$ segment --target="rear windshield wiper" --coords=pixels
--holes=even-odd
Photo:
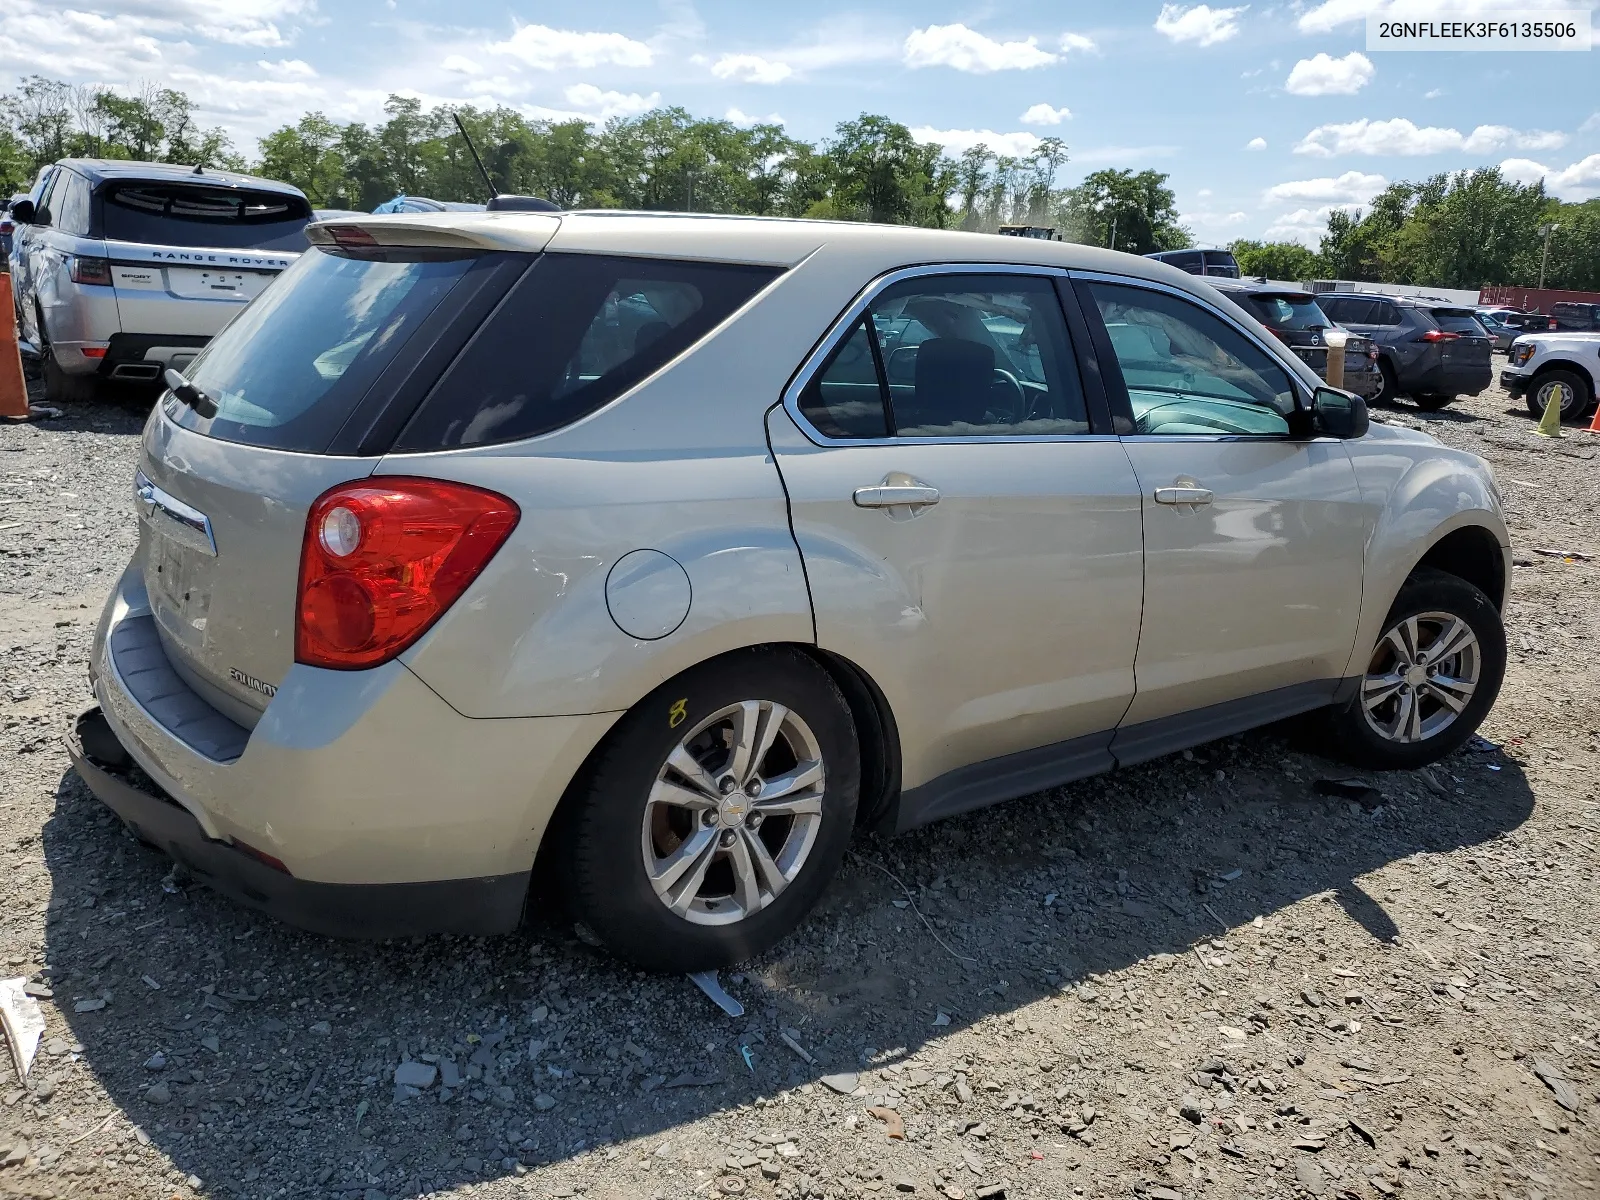
[[[164,380],[175,397],[190,407],[200,416],[207,419],[213,418],[217,415],[218,407],[215,401],[192,383],[178,370],[168,367],[164,373]]]

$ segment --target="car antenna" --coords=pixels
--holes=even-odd
[[[452,117],[472,156],[476,165],[486,184],[491,202],[498,198],[500,194],[494,184],[491,177],[485,168],[471,139],[466,130],[458,112],[452,111]]]

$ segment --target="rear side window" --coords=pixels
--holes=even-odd
[[[308,202],[302,196],[272,191],[187,184],[132,181],[103,185],[102,226],[106,239],[145,244],[206,248],[300,250],[305,246],[302,229],[312,216]]]
[[[552,253],[540,257],[475,336],[399,436],[396,451],[420,451],[519,440],[555,430],[601,408],[671,361],[723,321],[779,273],[775,267]]]
[[[479,260],[475,254],[452,251],[345,252],[319,247],[307,251],[213,339],[185,372],[190,381],[216,403],[218,411],[209,421],[173,400],[167,410],[181,425],[221,439],[272,448],[308,452],[322,452],[370,386],[411,335]]]

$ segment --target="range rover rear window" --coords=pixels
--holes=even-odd
[[[112,240],[164,246],[301,250],[306,246],[302,230],[311,217],[309,204],[303,197],[275,191],[203,186],[185,183],[113,182],[101,188],[101,219],[103,236]]]

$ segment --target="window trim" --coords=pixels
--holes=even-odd
[[[1072,274],[1065,268],[1033,264],[982,262],[917,264],[890,270],[869,282],[834,321],[794,373],[779,402],[806,438],[821,447],[898,447],[946,444],[981,444],[1080,443],[1088,441],[1117,441],[1117,434],[1097,429],[1098,406],[1092,389],[1102,376],[1098,370],[1091,370],[1084,356],[1097,354],[1094,344],[1080,345],[1060,287]],[[887,289],[910,279],[963,275],[1013,275],[1059,281],[1057,287],[1052,288],[1078,369],[1091,431],[1083,434],[981,435],[958,435],[935,437],[833,438],[819,431],[800,409],[800,399],[814,376],[825,368],[836,347],[848,337],[875,299]],[[873,340],[875,355],[879,354],[875,330]],[[880,389],[887,376],[880,370]]]
[[[1085,309],[1084,318],[1088,323],[1098,357],[1106,358],[1116,367],[1114,381],[1108,375],[1107,398],[1119,427],[1125,424],[1131,431],[1122,435],[1121,440],[1140,441],[1213,443],[1218,442],[1291,442],[1306,444],[1340,440],[1326,435],[1297,439],[1292,434],[1143,434],[1132,432],[1133,415],[1120,365],[1116,359],[1097,306],[1085,303],[1080,293],[1080,308]],[[1207,299],[1166,283],[1106,272],[1076,269],[1066,272],[1075,284],[1098,282],[1164,293],[1193,304],[1222,321],[1281,366],[1293,392],[1298,411],[1308,408],[1311,394],[1306,383],[1286,362],[1278,347],[1263,340]]]

